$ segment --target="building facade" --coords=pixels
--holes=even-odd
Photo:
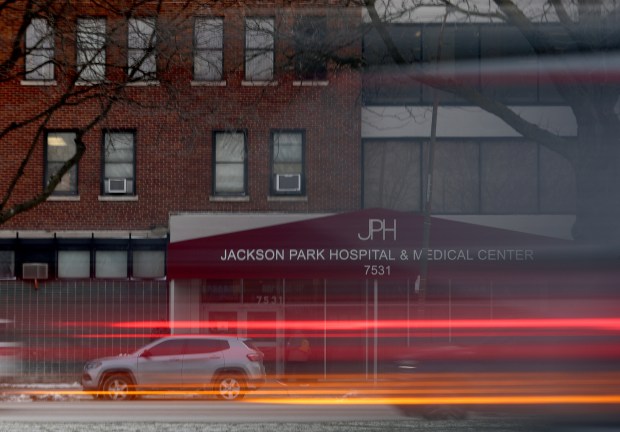
[[[57,10],[44,9],[20,27],[24,15],[3,18],[4,39],[16,39],[24,50],[0,83],[2,134],[1,186],[13,192],[5,206],[35,197],[52,182],[58,183],[39,205],[4,222],[0,236],[0,294],[7,299],[0,314],[13,323],[12,334],[24,344],[24,373],[71,376],[87,358],[131,350],[161,333],[218,333],[252,337],[265,353],[269,374],[286,374],[287,340],[302,336],[310,340],[312,371],[325,377],[342,372],[376,377],[388,360],[416,341],[454,341],[453,319],[548,318],[550,292],[563,288],[554,310],[570,313],[570,305],[593,275],[578,265],[574,255],[559,263],[575,220],[575,176],[570,165],[557,154],[524,138],[498,118],[447,93],[436,93],[393,64],[375,28],[365,26],[362,11],[346,2],[192,2],[183,8],[177,3],[153,1],[130,10],[85,4],[60,3]],[[391,24],[386,28],[408,60],[424,66],[434,64],[433,43],[444,32],[443,66],[526,117],[564,136],[576,135],[575,119],[553,87],[530,68],[528,47],[512,29],[491,22],[441,28],[436,18],[425,22]],[[608,297],[614,279],[613,266],[595,274],[601,291],[591,297],[583,310],[617,315]],[[498,69],[498,58],[525,62],[518,79]],[[430,177],[432,186],[430,243],[425,238],[428,222],[422,215]],[[55,175],[75,153],[84,152],[82,158],[63,175]],[[431,328],[413,324],[426,318],[442,323]],[[24,174],[11,183],[27,156]]]
[[[151,328],[168,327],[169,311],[166,260],[170,213],[183,212],[246,213],[260,212],[301,213],[352,211],[360,208],[360,104],[361,74],[350,68],[334,67],[335,56],[360,58],[361,44],[355,33],[360,21],[360,10],[331,2],[302,5],[278,3],[192,2],[188,5],[153,1],[132,9],[126,1],[107,7],[86,3],[59,2],[55,7],[32,11],[15,9],[10,16],[3,12],[3,39],[16,39],[23,53],[3,77],[0,91],[5,102],[0,112],[5,133],[2,148],[2,187],[13,192],[5,207],[40,194],[65,162],[84,147],[83,157],[63,175],[52,193],[39,205],[4,222],[1,233],[2,293],[7,300],[1,313],[13,321],[15,337],[24,340],[27,366],[50,354],[76,353],[75,364],[94,354],[128,349],[150,338]],[[140,329],[115,328],[113,323],[138,320],[145,323]],[[5,51],[7,65],[15,52]],[[24,174],[16,177],[27,157]]]

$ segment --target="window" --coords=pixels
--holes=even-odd
[[[230,345],[229,345],[228,341],[223,340],[197,339],[186,339],[186,349],[185,354],[189,355],[198,354],[204,354],[213,353],[224,350],[229,349]]]
[[[223,74],[223,18],[209,18],[199,17],[195,19],[194,32],[194,80],[199,81],[218,81],[222,80]]]
[[[85,82],[99,82],[105,80],[105,72],[106,54],[105,50],[106,40],[106,24],[105,19],[93,18],[81,18],[77,20],[77,69],[79,76],[79,80]]]
[[[11,250],[0,250],[0,279],[11,279],[15,277],[15,252]]]
[[[155,25],[156,23],[154,18],[147,18],[143,19],[129,19],[128,30],[128,73],[130,81],[137,80],[156,80],[156,57],[155,50],[156,42]]]
[[[247,180],[246,178],[247,166],[245,133],[241,132],[215,132],[214,137],[214,182],[213,189],[215,195],[246,195]]]
[[[105,195],[135,195],[135,136],[133,132],[108,132],[104,133],[103,166],[103,183],[102,188]]]
[[[135,250],[132,254],[132,266],[133,264],[132,274],[134,278],[143,279],[163,278],[165,275],[165,252],[160,250]]]
[[[276,131],[272,133],[272,175],[271,194],[291,194],[300,195],[305,193],[304,156],[304,133],[293,131]]]
[[[90,278],[90,250],[62,250],[58,252],[58,278]]]
[[[274,76],[274,38],[275,27],[273,18],[247,18],[245,22],[245,79],[249,81],[271,81]]]
[[[151,356],[155,357],[162,356],[179,356],[185,354],[185,347],[186,343],[185,339],[175,339],[171,340],[164,341],[152,347],[148,350]]]
[[[534,143],[518,139],[485,139],[453,140],[447,139],[436,142],[433,175],[432,212],[440,214],[569,214],[575,212],[575,175],[570,163],[559,155]],[[421,211],[427,169],[424,165],[428,154],[428,143],[414,140],[387,139],[383,140],[368,140],[364,142],[363,200],[365,208],[379,207],[405,211]]]
[[[28,26],[26,32],[26,37],[25,76],[26,80],[54,80],[54,35],[53,30],[49,22],[42,18],[34,18]]]
[[[127,251],[103,250],[98,250],[95,254],[95,278],[122,278],[124,279],[128,277],[127,269],[128,265],[127,259],[128,255]]]
[[[304,17],[297,20],[294,31],[295,49],[295,71],[297,78],[304,80],[325,80],[327,77],[327,61],[326,63],[327,47],[325,46],[326,38],[326,19],[323,17]]]
[[[537,180],[538,166],[538,148],[537,144],[526,142],[495,141],[481,144],[481,212],[495,214],[528,213],[538,213],[538,184]]]
[[[369,208],[376,207],[387,208],[404,211],[420,211],[422,199],[421,184],[421,143],[393,140],[369,141],[364,144],[364,207]]]
[[[76,134],[71,132],[48,132],[46,135],[46,161],[45,184],[47,185],[51,177],[56,174],[66,161],[75,155],[76,151],[76,143],[75,145]],[[54,195],[77,195],[77,165],[74,165],[62,178],[54,190]]]

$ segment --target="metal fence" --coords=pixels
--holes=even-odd
[[[155,333],[162,332],[156,324],[160,322],[163,327],[168,318],[168,294],[166,281],[114,281],[88,280],[84,281],[61,281],[39,282],[37,289],[32,282],[20,281],[0,281],[0,318],[8,320],[0,336],[0,342],[18,342],[18,369],[10,379],[21,382],[74,382],[79,380],[83,363],[92,358],[131,352],[149,341]]]

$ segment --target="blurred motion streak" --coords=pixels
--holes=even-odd
[[[450,373],[420,374],[413,380],[402,380],[398,374],[384,374],[378,382],[369,382],[364,376],[352,375],[333,376],[329,382],[320,381],[317,377],[302,377],[312,382],[308,385],[287,385],[277,381],[270,381],[245,401],[250,403],[315,404],[399,404],[422,405],[445,404],[488,405],[525,405],[529,404],[546,405],[554,404],[609,405],[620,409],[620,372],[590,372],[580,375],[569,373],[522,373],[516,372],[494,373],[477,372],[473,373]],[[191,390],[186,390],[145,390],[130,392],[134,396],[143,397],[185,398],[190,397],[214,397],[216,392]],[[105,393],[73,390],[27,390],[22,392],[35,397],[53,394],[69,396],[97,396]]]

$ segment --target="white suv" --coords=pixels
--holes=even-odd
[[[228,400],[237,400],[242,398],[248,390],[255,390],[265,382],[265,369],[263,363],[263,355],[253,344],[251,340],[231,337],[179,335],[162,338],[150,343],[131,354],[92,360],[85,364],[81,381],[84,390],[101,392],[97,394],[111,400],[124,400],[133,398],[142,391],[166,389],[194,389],[212,391],[218,398]]]

